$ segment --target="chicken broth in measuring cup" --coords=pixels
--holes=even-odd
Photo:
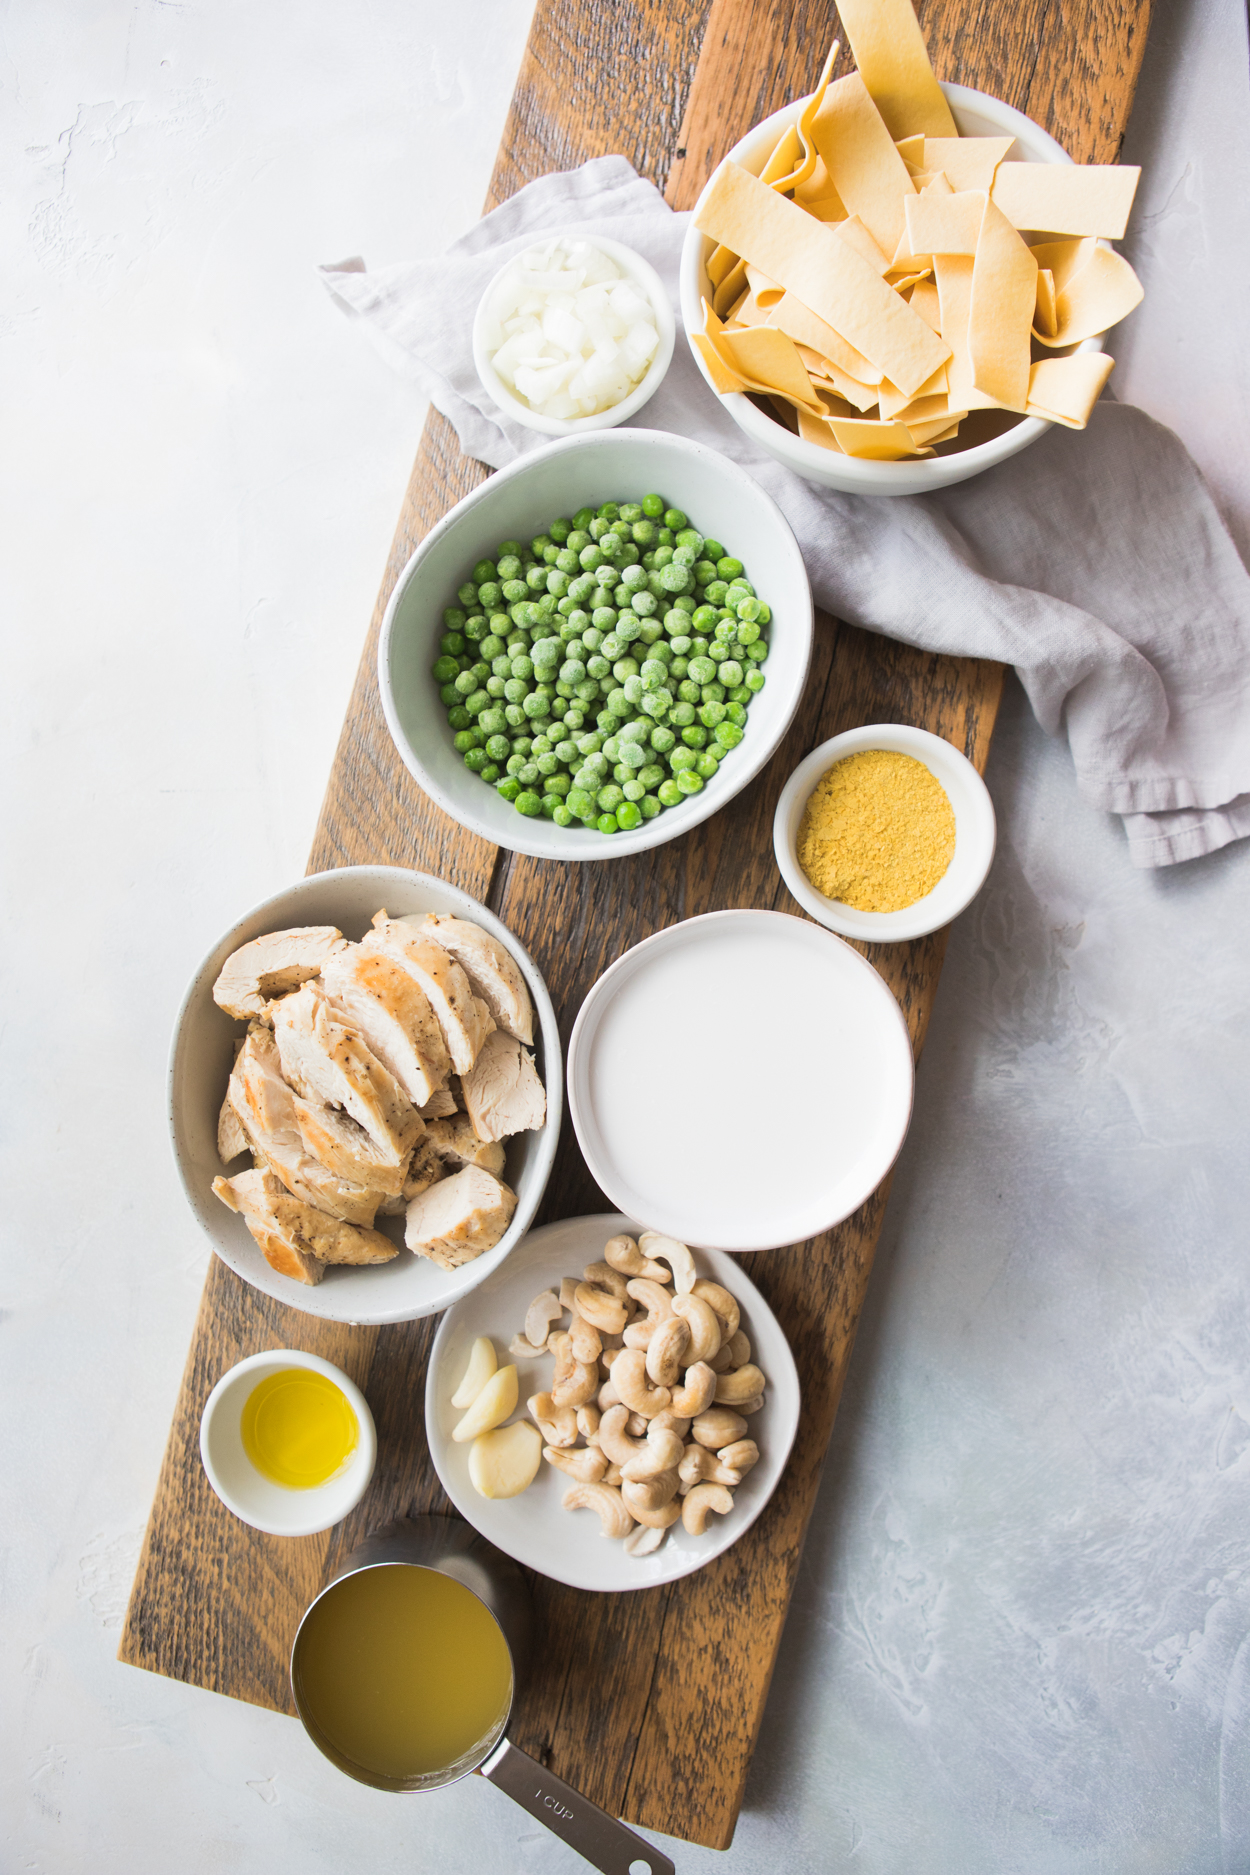
[[[479,1758],[503,1730],[512,1698],[513,1676],[509,1648],[495,1618],[474,1593],[446,1574],[407,1563],[360,1570],[334,1584],[311,1609],[299,1636],[293,1673],[294,1694],[303,1720],[331,1756],[371,1781],[413,1789],[426,1780],[441,1781],[468,1757]]]

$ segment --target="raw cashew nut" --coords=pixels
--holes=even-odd
[[[764,1404],[764,1397],[762,1393],[750,1400],[737,1403],[737,1411],[743,1415],[752,1415],[760,1411]]]
[[[730,1371],[733,1366],[732,1350],[730,1341],[726,1341],[710,1359],[709,1364],[716,1374]]]
[[[729,1490],[722,1485],[713,1483],[703,1483],[694,1487],[684,1499],[681,1514],[684,1527],[689,1534],[697,1536],[705,1533],[708,1515],[713,1512],[726,1516],[733,1507],[733,1499]]]
[[[637,1525],[625,1539],[623,1547],[626,1553],[632,1556],[643,1556],[653,1553],[666,1541],[666,1529],[658,1525],[651,1526]]]
[[[717,1406],[706,1410],[693,1420],[690,1431],[693,1439],[701,1445],[716,1451],[735,1440],[741,1439],[747,1430],[746,1420],[730,1408]]]
[[[622,1465],[623,1477],[632,1482],[653,1478],[680,1465],[684,1450],[681,1440],[673,1433],[664,1429],[656,1430],[653,1424],[649,1429],[643,1448]]]
[[[525,1319],[525,1334],[532,1346],[544,1347],[553,1325],[559,1321],[564,1310],[557,1296],[549,1289],[533,1299],[529,1306]]]
[[[578,1284],[578,1279],[570,1277],[563,1277],[561,1281],[559,1296],[562,1311],[571,1311],[575,1308],[574,1297],[575,1291]]]
[[[536,1346],[531,1344],[527,1336],[523,1334],[516,1334],[509,1345],[509,1353],[514,1360],[537,1358],[548,1351],[545,1345]]]
[[[579,1483],[564,1494],[563,1507],[571,1511],[580,1508],[592,1509],[600,1516],[602,1536],[619,1539],[629,1534],[635,1520],[625,1505],[619,1490],[601,1481],[592,1483]]]
[[[652,1336],[645,1353],[645,1365],[648,1376],[657,1385],[671,1388],[678,1378],[690,1339],[690,1330],[686,1320],[674,1315],[661,1323]]]
[[[632,1437],[641,1439],[645,1437],[650,1423],[645,1416],[632,1410],[626,1423],[626,1431]]]
[[[600,1411],[595,1403],[587,1403],[578,1408],[576,1414],[578,1430],[588,1441],[597,1436],[600,1422]]]
[[[604,1476],[603,1482],[615,1487],[619,1487],[623,1481],[622,1467],[617,1462],[610,1462]]]
[[[648,1420],[672,1405],[674,1396],[666,1386],[655,1387],[650,1384],[646,1371],[646,1355],[640,1350],[625,1348],[613,1364],[610,1383],[615,1389],[622,1402]]]
[[[549,1393],[539,1393],[527,1399],[527,1407],[547,1445],[561,1448],[575,1446],[578,1433],[576,1413],[571,1406],[556,1407]]]
[[[626,1346],[645,1349],[661,1324],[673,1316],[673,1300],[666,1289],[649,1279],[635,1278],[628,1283],[628,1296],[647,1309],[646,1320],[632,1321],[623,1333]]]
[[[716,1404],[735,1405],[763,1394],[766,1379],[760,1369],[751,1363],[732,1372],[723,1374],[717,1377],[715,1393]]]
[[[654,1232],[643,1232],[638,1239],[639,1247],[644,1256],[667,1262],[673,1271],[674,1287],[677,1293],[690,1293],[695,1287],[695,1268],[692,1253],[687,1246],[668,1236]]]
[[[598,1330],[612,1334],[620,1333],[626,1323],[626,1312],[623,1299],[618,1299],[601,1288],[588,1282],[578,1284],[574,1292],[575,1312]]]
[[[676,1296],[673,1301],[673,1314],[685,1319],[690,1327],[689,1359],[691,1363],[702,1361],[711,1362],[722,1346],[721,1324],[715,1312],[704,1299],[691,1293]]]
[[[592,1323],[574,1311],[568,1332],[573,1352],[578,1361],[584,1364],[590,1364],[597,1361],[602,1350],[602,1342],[599,1332]]]
[[[601,1349],[600,1364],[606,1376],[610,1371],[613,1362],[620,1349],[605,1346]]]
[[[574,1354],[570,1335],[562,1333],[554,1337],[555,1366],[551,1397],[557,1407],[568,1406],[576,1408],[585,1404],[595,1397],[599,1384],[597,1363],[580,1363]]]
[[[721,1321],[723,1341],[728,1341],[737,1330],[740,1323],[740,1311],[738,1303],[729,1291],[722,1286],[707,1279],[700,1279],[694,1284],[692,1292],[708,1303]]]
[[[622,1466],[636,1457],[647,1448],[645,1440],[631,1438],[627,1431],[627,1423],[631,1416],[629,1408],[622,1404],[613,1406],[604,1411],[600,1420],[598,1432],[600,1447],[610,1460]]]
[[[737,1486],[741,1481],[742,1474],[734,1468],[724,1465],[716,1454],[699,1445],[691,1445],[684,1453],[679,1466],[679,1479],[688,1489],[704,1481],[726,1486]]]
[[[670,1407],[654,1417],[650,1424],[651,1426],[672,1431],[684,1442],[691,1429],[691,1420],[677,1415]]]
[[[718,1378],[708,1363],[698,1362],[687,1369],[684,1383],[672,1390],[671,1409],[680,1416],[694,1419],[712,1405],[718,1384]]]
[[[717,1456],[722,1464],[744,1475],[758,1462],[760,1456],[758,1446],[753,1439],[744,1438],[736,1441],[718,1451]]]
[[[751,1360],[751,1344],[744,1331],[740,1327],[731,1337],[729,1343],[731,1355],[731,1366],[736,1369],[746,1365]]]
[[[605,1413],[609,1408],[621,1404],[620,1398],[610,1378],[603,1382],[598,1391],[597,1400],[601,1413]]]
[[[623,1481],[620,1490],[625,1506],[635,1521],[653,1527],[666,1528],[681,1515],[681,1502],[677,1493],[677,1473],[673,1472],[645,1482]]]
[[[611,1239],[605,1247],[604,1256],[610,1266],[628,1277],[643,1277],[662,1283],[671,1282],[671,1272],[662,1265],[654,1262],[642,1255],[636,1242],[627,1235],[620,1235]]]
[[[581,1482],[592,1483],[601,1480],[607,1470],[608,1462],[601,1450],[593,1448],[582,1448],[570,1450],[544,1446],[543,1457],[547,1462]]]
[[[627,1280],[624,1275],[606,1262],[600,1261],[586,1266],[583,1272],[583,1281],[602,1290],[619,1301],[625,1302],[627,1291]]]

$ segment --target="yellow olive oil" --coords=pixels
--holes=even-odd
[[[240,1434],[246,1454],[257,1470],[270,1481],[290,1489],[309,1489],[325,1483],[344,1469],[358,1445],[359,1429],[356,1415],[342,1390],[326,1376],[307,1368],[291,1367],[269,1375],[254,1388],[243,1407]]]
[[[365,1774],[408,1784],[450,1769],[480,1744],[500,1735],[512,1698],[512,1664],[504,1636],[491,1613],[468,1588],[438,1571],[407,1564],[387,1564],[351,1574],[327,1591],[306,1617],[296,1652],[295,1690],[304,1720],[338,1754]]]

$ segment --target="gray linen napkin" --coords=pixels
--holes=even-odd
[[[1176,435],[1136,409],[1102,400],[1084,433],[1058,428],[998,468],[950,489],[919,497],[876,499],[818,490],[754,447],[726,414],[694,366],[680,331],[666,382],[632,422],[696,438],[745,466],[778,502],[796,532],[819,606],[838,617],[931,651],[991,658],[1013,664],[1047,733],[1067,732],[1082,795],[1095,806],[1123,816],[1133,864],[1153,868],[1200,856],[1250,833],[1250,580],[1196,467]],[[382,354],[417,379],[472,456],[500,468],[545,440],[501,417],[476,378],[468,339],[475,309],[493,273],[541,233],[568,229],[622,240],[652,262],[676,301],[679,254],[686,223],[622,157],[609,156],[535,182],[487,217],[443,256],[369,273],[358,259],[321,270],[332,295],[363,324]]]

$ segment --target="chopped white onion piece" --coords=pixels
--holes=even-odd
[[[626,399],[646,375],[659,343],[655,312],[648,298],[609,255],[589,242],[558,237],[529,249],[515,260],[498,283],[488,308],[483,343],[503,383],[537,413],[564,420],[599,414]]]

